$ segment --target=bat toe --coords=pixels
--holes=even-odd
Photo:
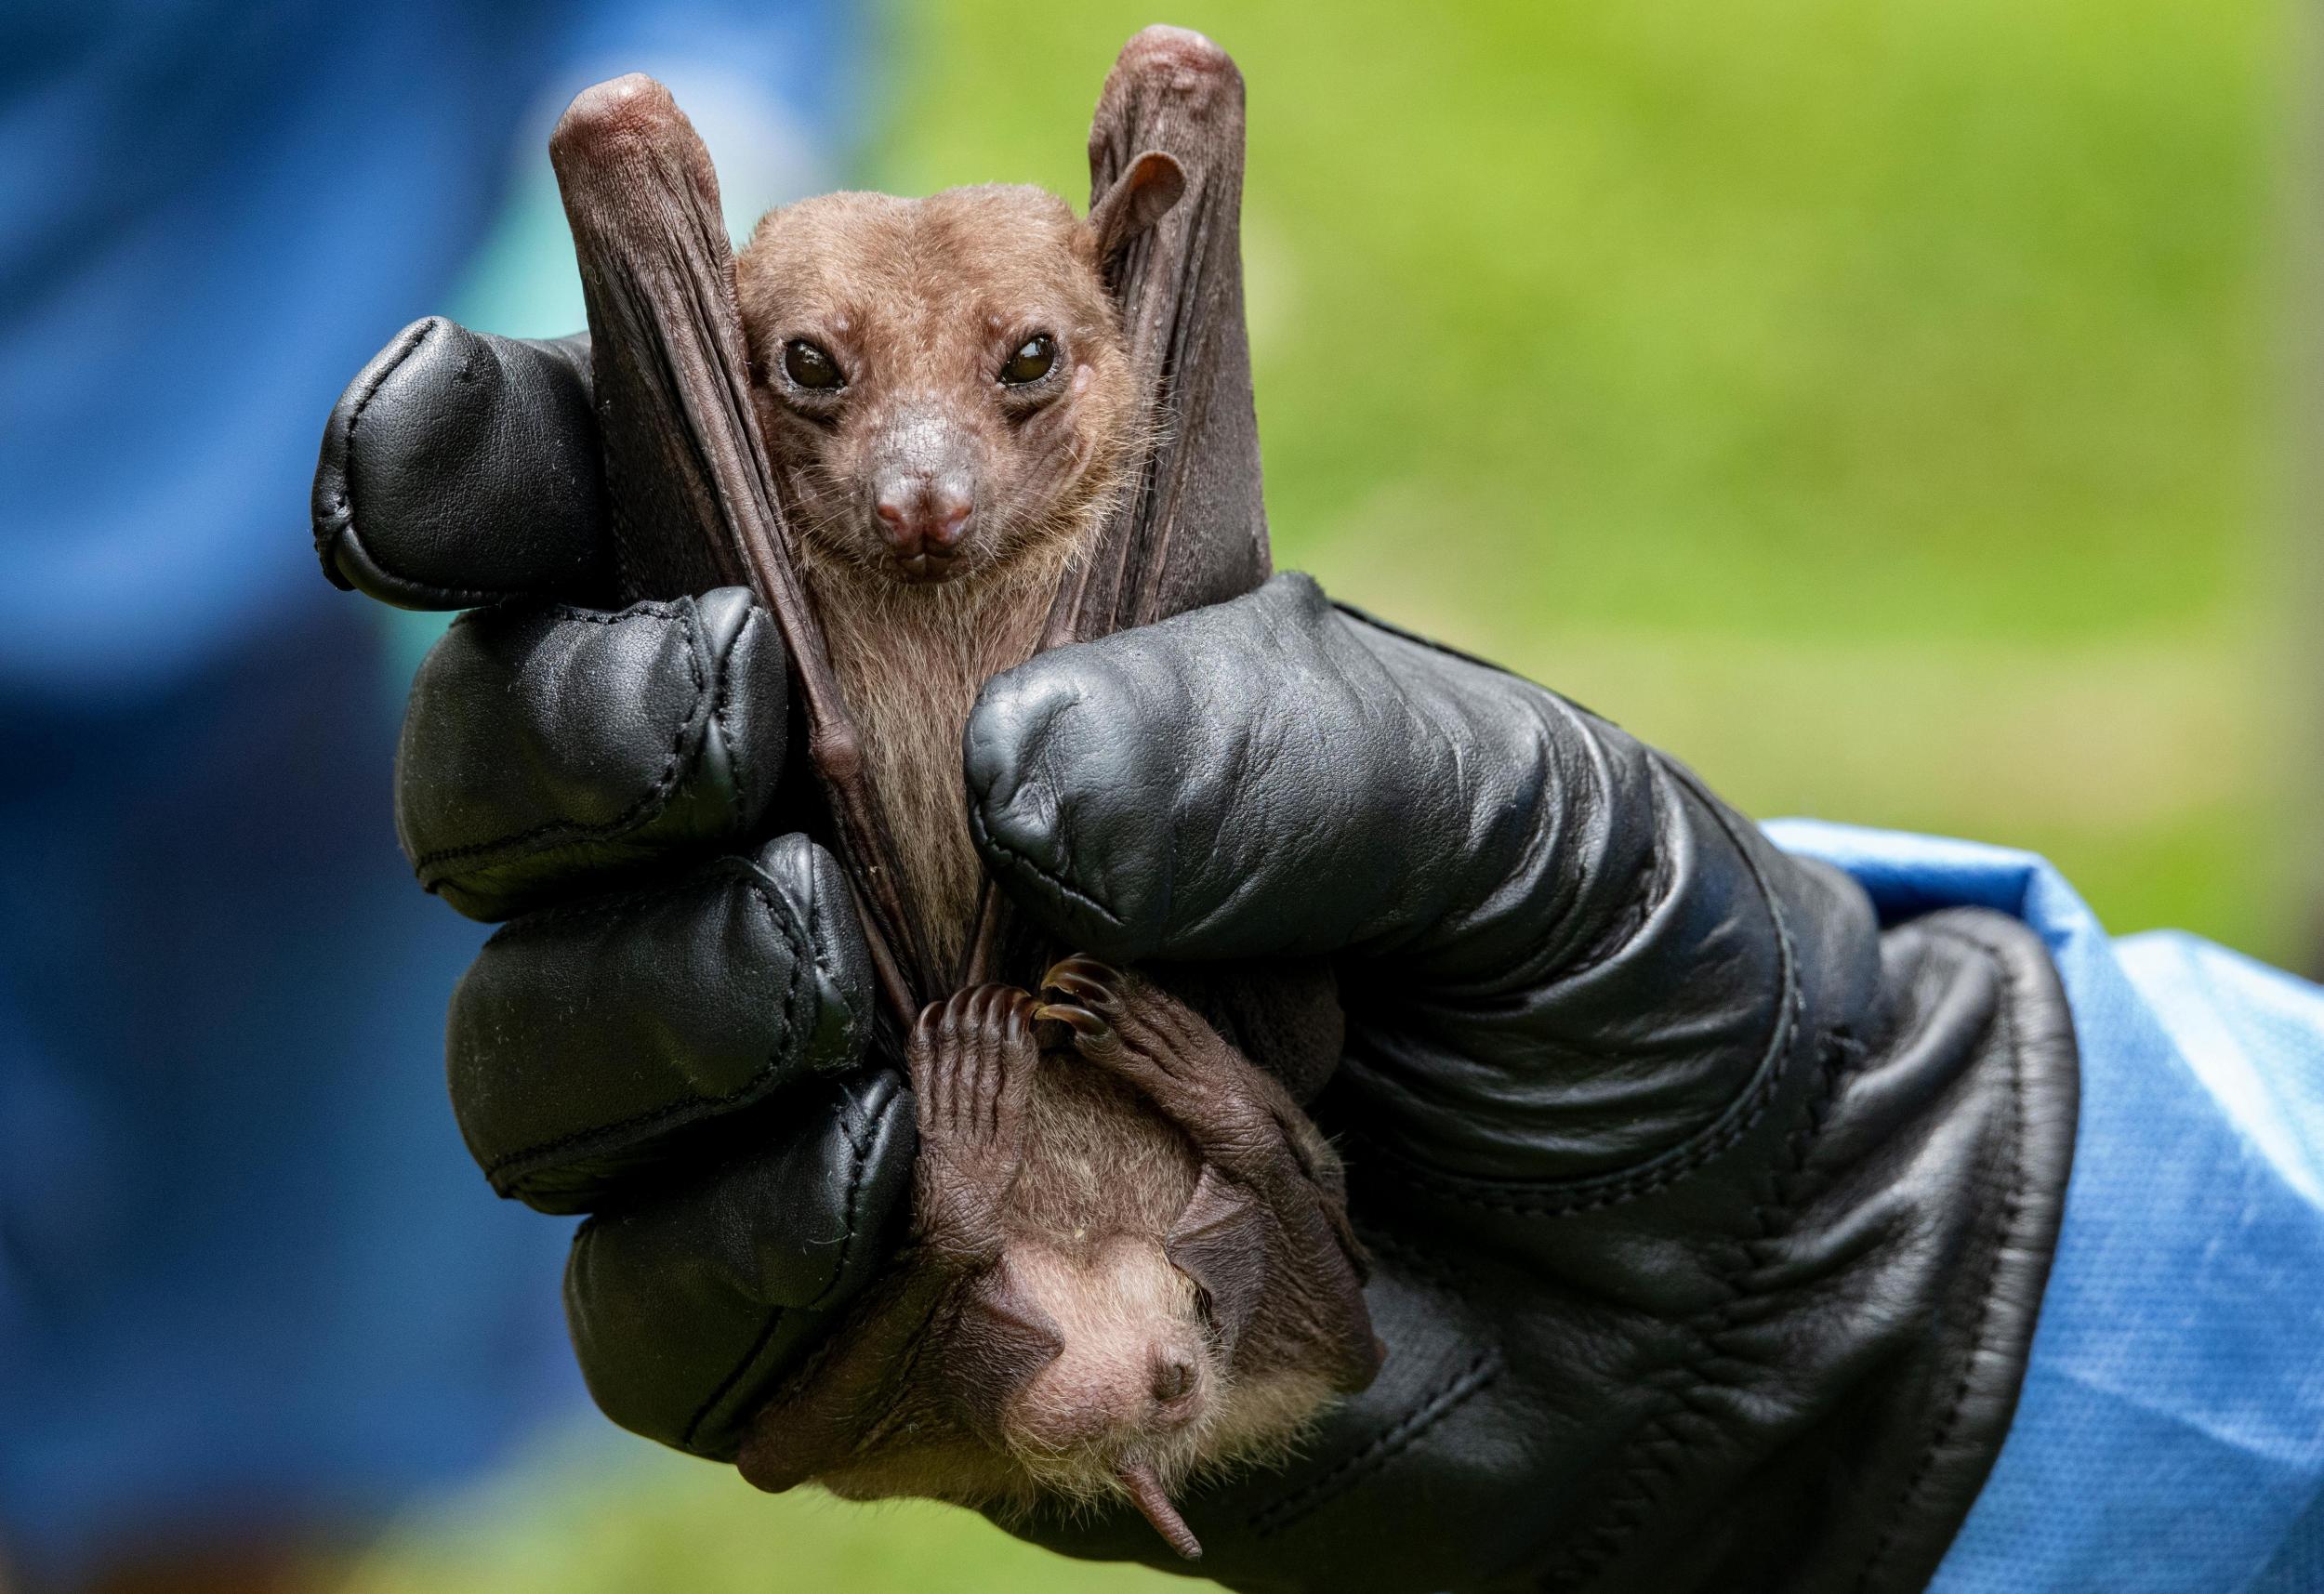
[[[1057,992],[1087,1008],[1110,1019],[1119,1017],[1124,1006],[1120,993],[1125,977],[1113,968],[1087,955],[1076,955],[1059,961],[1041,979],[1042,993]]]

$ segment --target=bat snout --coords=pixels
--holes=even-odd
[[[1211,1386],[1199,1350],[1174,1345],[1156,1348],[1149,1362],[1145,1408],[1141,1424],[1150,1431],[1174,1432],[1193,1425],[1203,1416],[1208,1402]]]
[[[1166,1354],[1156,1358],[1152,1371],[1151,1392],[1155,1402],[1166,1405],[1178,1401],[1194,1390],[1196,1372],[1191,1361],[1182,1355]]]
[[[1220,1384],[1191,1291],[1150,1239],[1126,1237],[1102,1247],[1094,1264],[1060,1263],[1045,1257],[1046,1270],[1025,1277],[1041,1287],[1045,1311],[1060,1327],[1062,1350],[1032,1373],[1006,1408],[1011,1442],[1025,1450],[1100,1460],[1149,1446],[1200,1424]]]
[[[977,529],[981,468],[978,440],[941,403],[927,401],[905,404],[889,417],[858,468],[868,531],[883,548],[895,573],[908,582],[941,582],[954,575]]]
[[[974,515],[973,493],[964,479],[918,477],[892,481],[883,485],[873,499],[874,519],[894,561],[907,573],[920,579],[942,579],[957,553]]]
[[[1212,1384],[1199,1351],[1174,1342],[1142,1346],[1080,1347],[1084,1355],[1067,1354],[1035,1376],[1011,1407],[1010,1419],[1019,1439],[1045,1451],[1104,1451],[1172,1434],[1196,1424],[1204,1414]]]

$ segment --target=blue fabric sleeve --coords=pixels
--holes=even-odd
[[[1891,922],[1948,904],[1975,904],[2011,913],[2040,932],[2057,962],[2073,1012],[2083,1068],[2079,1136],[2060,1243],[2015,1422],[1993,1472],[1932,1587],[1948,1594],[2317,1594],[2324,1578],[2324,991],[2192,937],[2162,933],[2113,942],[2054,870],[2030,853],[1800,821],[1768,826],[1778,844],[1848,870]]]

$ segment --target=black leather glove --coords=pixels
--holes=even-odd
[[[406,330],[359,375],[330,417],[313,494],[316,543],[330,578],[407,608],[479,607],[456,619],[416,676],[398,758],[398,832],[423,884],[473,918],[505,920],[454,995],[446,1038],[453,1100],[464,1137],[495,1190],[553,1213],[589,1212],[567,1267],[567,1312],[588,1387],[608,1416],[635,1431],[705,1456],[732,1459],[750,1413],[882,1262],[906,1208],[913,1140],[911,1102],[894,1074],[861,1067],[872,1007],[870,968],[844,877],[832,857],[783,824],[788,706],[784,652],[772,622],[738,589],[610,613],[614,568],[594,453],[585,339],[541,344],[484,337],[432,319]]]
[[[2039,942],[2013,920],[1952,911],[1882,930],[1850,881],[1777,852],[1678,766],[1559,697],[1327,604],[1311,582],[1287,575],[1248,599],[1035,660],[987,687],[966,739],[973,831],[1002,885],[1063,941],[1122,962],[1331,955],[1348,1009],[1348,1056],[1314,1111],[1347,1154],[1354,1221],[1376,1258],[1368,1302],[1390,1357],[1376,1386],[1329,1415],[1290,1465],[1200,1487],[1182,1503],[1212,1577],[1251,1589],[1910,1590],[1926,1583],[2007,1429],[2056,1229],[2074,1125],[2075,1056],[2064,1001]],[[910,1144],[893,1079],[851,1069],[868,1011],[861,961],[829,860],[780,831],[780,660],[746,602],[721,595],[624,614],[511,604],[459,622],[419,679],[402,757],[404,836],[431,886],[473,910],[516,912],[455,999],[451,1067],[464,1128],[500,1188],[559,1209],[592,1208],[567,1294],[590,1384],[617,1421],[705,1455],[726,1456],[759,1396],[872,1267],[898,1215]],[[502,534],[528,461],[574,457],[584,375],[572,351],[501,344],[438,326],[356,385],[326,441],[318,523],[327,567],[391,599],[532,588],[524,573],[601,569],[601,518],[584,489]],[[1148,1528],[1129,1514],[1004,1524],[1069,1553],[1169,1561]],[[405,522],[468,526],[486,584],[436,536],[403,550]]]

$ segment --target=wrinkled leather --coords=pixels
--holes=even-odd
[[[1294,1461],[1182,1500],[1209,1576],[1248,1589],[1908,1590],[1926,1583],[2007,1430],[2056,1231],[2074,1129],[2075,1051],[2061,989],[2037,939],[2000,915],[1949,912],[1882,932],[1861,890],[1836,872],[1781,854],[1675,763],[1551,692],[1331,607],[1305,578],[1284,575],[1249,598],[1034,662],[990,685],[967,732],[972,824],[988,864],[1058,935],[1120,960],[1339,951],[1348,1053],[1313,1112],[1346,1153],[1355,1221],[1376,1261],[1367,1298],[1390,1358],[1374,1388],[1331,1414]],[[1174,1564],[1132,1514],[1096,1526],[1037,1515],[1009,1525],[1056,1548]]]
[[[793,1095],[780,1117],[728,1124],[720,1140],[706,1140],[673,1180],[604,1205],[577,1233],[566,1275],[566,1313],[588,1387],[604,1413],[628,1429],[697,1455],[732,1459],[769,1388],[817,1343],[835,1312],[870,1283],[901,1238],[915,1140],[910,1095],[896,1074],[876,1069],[817,1081]]]
[[[732,1457],[746,1416],[878,1269],[908,1205],[913,1112],[896,1079],[861,1065],[871,1005],[868,960],[837,863],[781,823],[789,709],[783,651],[772,623],[736,589],[609,613],[574,605],[607,599],[615,583],[591,416],[587,337],[539,343],[489,336],[436,318],[409,326],[350,384],[324,430],[313,495],[315,547],[333,583],[409,609],[466,609],[418,671],[398,757],[398,831],[422,883],[473,917],[505,921],[455,994],[447,1032],[448,1072],[460,1130],[496,1190],[550,1212],[593,1212],[575,1238],[565,1303],[586,1377],[607,1413],[637,1432],[707,1456]]]
[[[332,583],[404,609],[457,610],[519,595],[603,600],[614,591],[614,570],[593,425],[587,336],[538,342],[476,333],[438,316],[407,326],[357,376],[336,405],[326,426],[311,497],[316,551]]]
[[[398,754],[398,835],[421,883],[469,916],[489,921],[553,897],[570,881],[602,886],[634,867],[707,850],[757,828],[772,800],[785,757],[787,696],[784,651],[772,620],[739,588],[608,613],[552,604],[473,613],[456,621],[417,671]]]
[[[455,993],[448,1027],[448,1066],[456,1109],[468,1146],[497,1192],[549,1211],[586,1211],[609,1196],[621,1176],[679,1157],[678,1139],[699,1124],[752,1108],[808,1074],[854,1068],[869,1025],[870,965],[843,875],[828,853],[796,834],[767,843],[754,858],[726,857],[668,881],[534,910],[490,940]]]
[[[1367,1300],[1390,1357],[1371,1390],[1330,1414],[1288,1465],[1196,1488],[1182,1504],[1212,1576],[1248,1589],[1902,1592],[1927,1581],[2006,1432],[2054,1237],[2075,1119],[2072,1030],[2045,953],[2014,920],[1961,911],[1883,929],[1845,877],[1777,852],[1679,766],[1553,693],[1332,606],[1302,577],[1279,577],[1253,596],[1036,660],[988,685],[965,737],[972,833],[1003,887],[1060,940],[1128,962],[1316,957],[1335,964],[1349,1023],[1343,1060],[1313,1109],[1347,1154],[1353,1218],[1376,1261]],[[860,1057],[867,984],[829,860],[780,827],[747,771],[781,763],[770,701],[702,740],[676,820],[621,824],[698,717],[705,670],[759,692],[772,655],[720,597],[607,618],[512,602],[461,622],[416,695],[402,766],[405,838],[416,855],[484,843],[475,878],[436,888],[511,918],[460,990],[451,1046],[462,1126],[501,1188],[558,1210],[590,1209],[566,1283],[576,1345],[599,1403],[627,1427],[698,1454],[729,1458],[747,1415],[877,1267],[901,1223],[912,1149],[906,1093]],[[455,520],[489,541],[508,494],[420,419],[354,432],[348,473],[427,509],[406,550],[395,514],[366,515],[363,559],[379,569],[420,570]],[[1176,1563],[1135,1514],[1029,1515],[1004,1525],[1068,1552]],[[499,590],[549,593],[580,555],[520,550],[539,525],[509,529],[489,556]],[[387,383],[368,404],[425,405],[426,385]]]

